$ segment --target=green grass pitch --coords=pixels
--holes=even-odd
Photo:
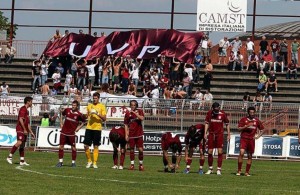
[[[100,154],[98,165],[99,169],[85,169],[86,160],[84,153],[78,153],[76,162],[77,168],[71,168],[71,153],[65,153],[64,164],[63,168],[56,168],[55,166],[58,161],[58,155],[54,152],[32,152],[26,151],[26,161],[31,165],[24,167],[18,166],[19,158],[18,151],[14,156],[13,160],[14,164],[10,165],[5,161],[8,154],[8,149],[1,149],[0,154],[1,158],[0,163],[0,194],[6,195],[13,194],[39,194],[43,195],[52,194],[204,194],[295,194],[300,194],[299,182],[300,174],[300,169],[299,162],[273,161],[266,161],[254,160],[251,170],[251,177],[240,176],[236,176],[237,159],[228,159],[223,161],[223,167],[222,176],[212,175],[200,175],[197,173],[199,165],[199,160],[194,157],[190,174],[184,174],[185,163],[182,160],[180,168],[176,173],[163,173],[162,156],[145,156],[144,161],[145,171],[143,172],[126,170],[129,164],[129,156],[126,157],[124,170],[115,170],[111,169],[113,163],[111,154]],[[206,160],[204,170],[207,171],[207,158]],[[214,165],[216,165],[216,159],[214,159]],[[244,160],[243,171],[245,167],[245,162]]]

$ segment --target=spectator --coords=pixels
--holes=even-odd
[[[159,81],[160,93],[160,94],[164,94],[165,89],[166,89],[169,84],[169,80],[165,74],[164,72],[162,75],[162,76]]]
[[[82,29],[79,29],[79,33],[80,35],[84,35],[84,33]]]
[[[236,59],[235,55],[233,51],[231,51],[229,57],[228,67],[228,71],[232,71],[235,66],[235,59]]]
[[[128,89],[129,81],[129,74],[130,76],[129,71],[128,65],[127,63],[129,62],[125,62],[124,64],[125,65],[121,67],[122,73],[122,94],[123,94],[127,93]]]
[[[243,105],[242,110],[247,110],[250,99],[250,96],[249,92],[245,92],[243,98]]]
[[[254,51],[248,58],[247,66],[246,70],[250,71],[252,70],[257,71],[258,69],[259,58],[258,57],[255,53]]]
[[[146,82],[143,86],[143,92],[142,96],[144,97],[148,96],[146,97],[150,97],[150,94],[152,90],[151,89],[149,82]]]
[[[260,105],[260,102],[263,102],[263,98],[259,90],[258,92],[257,90],[256,95],[253,99],[254,107],[255,105],[255,109],[257,112]]]
[[[182,84],[183,82],[183,89],[181,89],[187,93],[187,98],[189,98],[191,94],[190,93],[191,90],[190,89],[191,80],[190,77],[189,77],[187,72],[184,72],[183,77]]]
[[[101,37],[105,37],[106,36],[104,32],[101,32]]]
[[[201,88],[206,89],[210,89],[210,83],[213,77],[211,71],[212,73],[213,67],[212,69],[212,64],[210,63],[208,64],[206,66],[204,76],[203,83],[203,87]],[[210,62],[210,60],[208,61]]]
[[[247,38],[246,45],[247,57],[248,59],[250,55],[251,56],[254,51],[254,45],[253,40],[252,42],[250,38]]]
[[[80,92],[81,91],[84,85],[85,87],[86,83],[86,80],[88,76],[88,70],[85,65],[86,65],[86,62],[82,59],[77,61],[77,88],[78,88]]]
[[[207,65],[205,66],[205,70],[211,73],[213,70],[213,66],[210,59],[209,58]]]
[[[203,58],[203,62],[206,63],[209,58],[210,54],[210,50],[209,52],[211,45],[211,41],[209,39],[207,35],[204,35],[200,44],[201,46],[201,50]]]
[[[206,103],[212,103],[213,99],[213,95],[211,94],[209,89],[207,89],[204,95],[203,99],[205,102]]]
[[[53,83],[53,88],[55,91],[55,93],[56,95],[58,91],[59,92],[62,85],[61,84],[61,76],[59,70],[55,70],[57,71],[52,75]]]
[[[292,59],[294,60],[295,64],[298,64],[298,51],[300,47],[299,41],[298,43],[296,39],[294,39],[294,40],[291,44],[291,49]]]
[[[260,71],[258,81],[257,91],[262,91],[264,88],[267,81],[267,78],[263,71]]]
[[[237,37],[229,44],[231,44],[232,50],[233,51],[235,56],[237,55],[237,51],[239,51],[242,46],[242,41],[238,39],[240,38],[238,37]]]
[[[36,91],[39,85],[40,87],[41,83],[41,61],[37,60],[36,59],[33,63],[32,72],[32,80],[33,78],[32,85],[32,91]]]
[[[239,50],[237,53],[236,59],[235,57],[235,62],[233,67],[233,71],[237,70],[242,71],[243,69],[243,56],[240,52]]]
[[[264,96],[263,97],[263,106],[267,108],[265,109],[270,112],[272,108],[272,96],[268,93],[270,92],[266,92]]]
[[[87,86],[83,86],[85,87],[82,89],[80,96],[81,94],[81,98],[84,102],[88,102],[90,98],[90,91],[88,87]]]
[[[118,93],[118,86],[120,83],[120,68],[123,62],[123,57],[119,58],[120,57],[116,57],[114,60],[112,66],[113,64],[113,69],[114,73],[113,78],[113,84],[114,82],[113,89],[114,93]]]
[[[1,97],[7,97],[8,96],[10,92],[10,88],[9,87],[6,83],[7,82],[2,82],[2,85],[0,87]]]
[[[297,69],[298,65],[293,61],[295,60],[291,60],[291,64],[290,62],[287,69],[286,78],[287,79],[291,79],[291,76],[294,75],[294,79],[297,79]]]
[[[68,94],[67,94],[70,98],[74,98],[78,93],[78,90],[74,84],[71,84],[70,89],[69,87]]]
[[[66,79],[65,78],[64,89],[64,94],[67,95],[70,88],[70,86],[73,82],[74,84],[73,80],[73,76],[71,75],[69,70],[67,70]]]
[[[94,37],[98,37],[97,32],[94,32],[93,35]]]
[[[218,54],[219,58],[218,63],[219,64],[221,63],[221,59],[223,59],[223,64],[225,64],[227,54],[227,50],[230,45],[230,44],[227,37],[225,37],[219,41],[219,45]]]
[[[175,84],[179,82],[179,70],[181,63],[181,62],[175,60],[175,58],[173,58],[173,63],[171,69],[172,69],[171,74],[171,85],[174,86],[175,86]]]
[[[150,81],[151,85],[156,86],[154,87],[158,86],[159,78],[158,73],[157,75],[157,70],[154,70],[152,73],[151,78],[150,76]]]
[[[48,69],[49,65],[47,61],[46,60],[42,60],[41,63],[41,85],[44,85],[48,78]]]
[[[109,83],[109,72],[111,65],[111,59],[109,55],[108,58],[106,60],[105,64],[103,65],[102,72],[102,84],[105,83]]]
[[[65,37],[69,35],[69,30],[65,30],[64,36],[63,34],[62,37]]]
[[[130,77],[132,81],[136,88],[138,87],[139,79],[139,72],[140,64],[142,64],[143,60],[142,59],[140,63],[139,63],[133,64],[132,69],[132,71],[130,71]]]
[[[273,61],[274,63],[277,59],[279,47],[279,44],[277,40],[275,39],[277,38],[274,38],[270,45],[271,47]]]
[[[273,135],[271,136],[275,137],[279,136],[278,133],[277,129],[272,129],[272,131]]]
[[[128,87],[128,89],[127,94],[130,95],[137,96],[137,88],[133,82],[131,81]]]
[[[64,75],[64,71],[65,72],[61,62],[59,62],[57,68],[56,66],[56,70],[58,70],[63,78]]]
[[[88,71],[88,87],[89,91],[92,91],[93,86],[95,85],[95,81],[96,77],[95,70],[96,65],[99,63],[99,58],[97,58],[95,62],[94,60],[94,63],[86,66]]]
[[[196,104],[200,105],[198,107],[198,109],[204,108],[203,107],[203,97],[204,99],[202,92],[201,94],[201,89],[199,88],[198,87],[192,97],[192,98],[196,100],[190,102],[190,108],[193,109],[193,105]]]
[[[39,126],[44,127],[49,127],[50,125],[50,121],[49,114],[48,113],[44,113],[43,118],[41,118],[41,125]]]
[[[51,41],[54,41],[61,38],[62,37],[58,29],[57,29],[55,33],[51,39]]]
[[[272,68],[274,70],[272,55],[270,54],[268,50],[266,50],[263,55],[262,58],[264,65],[263,65],[265,70],[264,71],[266,74],[266,71],[271,71]]]
[[[284,72],[284,68],[285,66],[283,62],[282,56],[278,55],[276,58],[276,61],[274,63],[274,68],[275,72],[280,72],[281,69],[282,74]]]
[[[203,57],[202,58],[201,52],[197,51],[197,53],[194,59],[194,65],[196,69],[194,76],[195,79],[194,80],[195,83],[200,81],[200,69],[202,65],[202,61]]]
[[[267,41],[265,36],[263,36],[262,39],[259,44],[260,48],[260,54],[259,52],[260,58],[261,59],[265,52],[266,51],[268,50],[268,45],[269,47],[268,41]]]
[[[287,61],[288,53],[288,42],[287,44],[286,39],[284,39],[280,42],[279,49],[280,47],[279,51],[281,56],[282,56],[284,64],[285,64],[286,67],[288,63]]]
[[[16,49],[9,43],[8,42],[7,47],[5,51],[5,63],[7,63],[11,64],[13,60],[16,53]]]
[[[272,72],[271,70],[270,75],[266,83],[265,90],[266,91],[268,92],[268,87],[273,87],[271,88],[275,87],[275,91],[278,92],[278,86],[277,79],[273,70]]]

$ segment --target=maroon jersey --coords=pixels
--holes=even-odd
[[[165,74],[169,74],[170,63],[168,61],[164,61],[163,66],[163,73]]]
[[[116,133],[120,136],[119,139],[121,139],[125,140],[125,128],[121,126],[115,126],[115,128],[114,126],[110,132],[110,135],[112,133]]]
[[[218,114],[214,114],[212,110],[211,110],[209,111],[208,111],[205,119],[205,123],[209,125],[209,130],[208,128],[209,133],[216,134],[222,134],[224,131],[224,122],[227,126],[229,122],[229,121],[226,114],[223,110],[220,110]]]
[[[195,133],[191,132],[191,130],[189,129],[185,136],[185,144],[188,145],[195,145],[195,146],[199,144],[200,142],[204,137],[204,132],[205,126],[202,124],[197,124],[195,125],[196,131]]]
[[[160,80],[160,82],[159,86],[164,89],[165,88],[167,87],[167,82],[168,84],[169,80],[168,78],[164,76],[164,78],[163,76]]]
[[[18,118],[17,126],[16,127],[16,132],[20,133],[24,133],[24,131],[28,132],[29,130],[28,131],[29,119],[29,113],[26,107],[27,106],[22,106],[19,111]],[[24,130],[22,126],[21,127],[20,119],[23,118],[23,121],[25,128]]]
[[[124,124],[127,125],[128,125],[129,131],[129,138],[135,138],[143,136],[144,133],[143,132],[142,122],[141,120],[137,118],[136,114],[127,110],[125,114],[124,120]],[[137,111],[140,116],[144,116],[143,110],[137,109]]]
[[[62,113],[63,116],[65,116],[65,120],[62,128],[61,133],[65,135],[75,135],[75,131],[80,121],[83,122],[85,121],[85,116],[84,118],[83,114],[78,111],[72,111],[72,109],[70,108],[66,108]]]
[[[176,144],[177,144],[178,148],[178,152],[181,153],[182,151],[182,146],[178,135],[175,135],[174,138],[170,132],[167,132],[162,135],[161,143],[162,149],[163,150],[168,150],[171,145]]]
[[[260,130],[264,129],[264,127],[261,121],[257,118],[255,118],[251,119],[247,117],[243,117],[239,122],[238,127],[242,127],[249,124],[249,123],[253,123],[253,125],[248,127],[249,128],[244,129],[241,133],[241,138],[249,139],[253,139],[254,138],[258,128]]]
[[[86,76],[88,72],[88,70],[86,66],[82,66],[84,67],[80,67],[77,69],[78,77],[86,77]]]

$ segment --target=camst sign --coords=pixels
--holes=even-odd
[[[197,31],[210,31],[231,32],[246,32],[247,1],[243,0],[198,0],[197,11]]]

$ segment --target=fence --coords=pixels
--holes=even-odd
[[[205,117],[207,112],[211,106],[211,102],[207,102],[183,99],[173,99],[169,100],[161,99],[147,99],[124,96],[115,96],[104,93],[100,93],[100,101],[107,106],[107,120],[104,125],[108,129],[115,125],[123,123],[123,119],[126,111],[129,107],[129,101],[133,99],[139,103],[139,107],[145,112],[145,119],[143,124],[146,131],[174,131],[185,132],[191,124],[200,123],[204,123]],[[272,129],[277,129],[278,131],[291,130],[297,130],[299,125],[300,118],[300,105],[296,104],[272,103],[267,104],[265,103],[246,103],[238,101],[219,101],[222,109],[226,112],[230,121],[230,126],[233,132],[237,130],[237,126],[240,119],[247,115],[246,110],[241,108],[252,106],[257,107],[257,117],[263,121],[266,130],[266,134],[272,134]],[[59,114],[60,109],[69,106],[73,98],[62,96],[51,96],[44,98],[38,94],[34,96],[33,106],[30,111],[30,121],[33,126],[39,126],[41,117],[46,112],[52,115]],[[16,126],[18,110],[23,104],[23,97],[17,96],[0,97],[0,124]],[[74,97],[81,102],[80,110],[85,113],[85,108],[90,100],[88,98]]]

